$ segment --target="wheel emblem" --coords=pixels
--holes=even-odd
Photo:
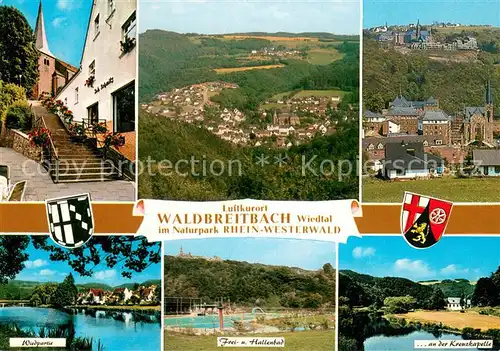
[[[434,224],[441,224],[445,222],[447,216],[445,211],[441,208],[437,208],[433,210],[432,210],[430,214],[430,222]]]

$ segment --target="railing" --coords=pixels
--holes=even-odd
[[[71,124],[76,125],[80,125],[83,132],[80,136],[84,139],[89,136],[90,136],[96,140],[96,144],[93,146],[100,152],[102,157],[107,160],[111,161],[111,166],[117,171],[119,178],[126,178],[132,181],[134,180],[133,174],[126,174],[129,172],[124,172],[123,169],[127,164],[125,157],[110,147],[106,146],[103,140],[99,140],[98,133],[94,132],[93,127],[95,123],[90,123],[90,118],[83,119],[79,121],[72,121],[72,123],[68,123],[60,116],[58,116],[68,133],[74,137],[70,127]],[[105,119],[98,119],[96,123],[102,123],[106,124],[107,120]]]
[[[49,174],[54,177],[54,181],[55,183],[59,182],[59,174],[60,162],[57,150],[56,148],[51,134],[49,134],[49,145],[42,148],[42,156],[44,160],[47,164]],[[38,127],[42,126],[43,128],[48,129],[43,116],[37,116],[37,115],[34,109],[32,109],[32,114],[33,112],[35,122],[35,126]]]
[[[111,161],[111,166],[117,171],[119,178],[125,178],[133,182],[133,174],[128,174],[122,170],[127,166],[126,158],[118,152],[111,147],[106,145],[105,142],[96,138],[96,142],[97,148],[101,154],[104,159]]]

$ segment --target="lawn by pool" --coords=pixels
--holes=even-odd
[[[251,334],[252,338],[260,336],[265,337],[285,337],[285,348],[280,350],[295,351],[301,351],[305,350],[314,351],[331,351],[335,349],[335,330],[332,329],[328,330],[321,330],[298,332],[281,332],[270,334]],[[164,351],[183,351],[185,350],[200,351],[220,350],[221,348],[217,346],[217,335],[188,335],[166,331],[165,330],[164,347]],[[240,347],[236,348],[224,347],[225,350],[232,350],[236,351],[245,349]],[[256,350],[278,350],[281,348],[256,348]]]

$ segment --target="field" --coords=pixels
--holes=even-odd
[[[323,97],[331,97],[338,96],[342,98],[344,97],[345,93],[344,91],[336,90],[301,90],[294,94],[294,92],[290,91],[277,94],[273,96],[269,99],[269,103],[260,106],[264,109],[278,109],[283,106],[283,104],[279,104],[275,101],[281,100],[286,97],[291,97],[298,98],[310,96]]]
[[[489,329],[500,329],[500,317],[481,315],[475,312],[469,311],[465,313],[442,311],[417,311],[395,316],[399,318],[404,318],[407,320],[411,320],[424,322],[443,323],[443,325],[454,328],[462,329],[468,327],[479,329],[485,331]]]
[[[302,37],[293,37],[271,36],[263,36],[241,35],[225,35],[224,38],[227,39],[233,40],[234,39],[238,40],[239,39],[248,39],[250,38],[255,39],[259,39],[273,41],[281,41],[286,42],[295,41],[299,41],[316,42],[320,40],[318,38]]]
[[[312,351],[333,350],[334,346],[335,334],[334,330],[324,330],[320,331],[284,332],[273,334],[249,334],[244,336],[259,337],[285,337],[285,350],[294,351],[310,350]],[[206,335],[200,336],[180,334],[169,332],[165,332],[164,351],[183,351],[188,349],[195,351],[216,350],[221,349],[216,346],[216,335]],[[257,348],[260,350],[274,350],[277,348]],[[233,348],[223,347],[229,350],[239,350],[242,348]]]
[[[404,192],[407,191],[439,198],[456,202],[496,202],[500,201],[500,192],[492,190],[500,188],[500,178],[483,178],[463,179],[447,177],[437,179],[404,181],[397,182],[377,180],[370,178],[363,178],[363,196],[362,198],[364,202],[379,202],[400,203],[403,198]]]
[[[495,29],[499,29],[497,27],[485,26],[458,26],[456,27],[438,27],[436,30],[440,33],[460,33],[463,31],[487,31]]]
[[[224,74],[228,73],[245,71],[259,69],[266,69],[281,68],[286,66],[282,64],[275,64],[273,65],[252,66],[243,67],[229,68],[218,68],[213,70],[215,70],[217,74]]]
[[[346,94],[345,93],[344,91],[336,90],[301,90],[293,95],[293,97],[299,98],[303,97],[312,96],[322,97],[327,96],[338,96],[342,97]],[[291,91],[287,91],[289,92],[285,92],[277,94],[273,96],[268,100],[272,101],[275,101],[280,100],[287,96],[290,96],[293,92]]]
[[[294,95],[294,97],[301,98],[299,97],[313,96],[322,97],[327,96],[331,97],[336,96],[340,96],[341,98],[345,95],[345,91],[335,90],[303,90]]]
[[[343,54],[334,49],[312,49],[308,51],[308,57],[307,61],[312,64],[317,65],[325,65],[343,58]]]

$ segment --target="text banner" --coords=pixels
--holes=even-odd
[[[332,241],[346,243],[349,236],[359,236],[359,232],[354,218],[362,215],[361,207],[356,200],[348,200],[305,202],[268,201],[247,199],[243,200],[212,202],[189,202],[150,200],[139,200],[134,209],[134,216],[144,216],[143,220],[136,234],[145,236],[151,241],[205,238],[250,237],[267,237]]]

